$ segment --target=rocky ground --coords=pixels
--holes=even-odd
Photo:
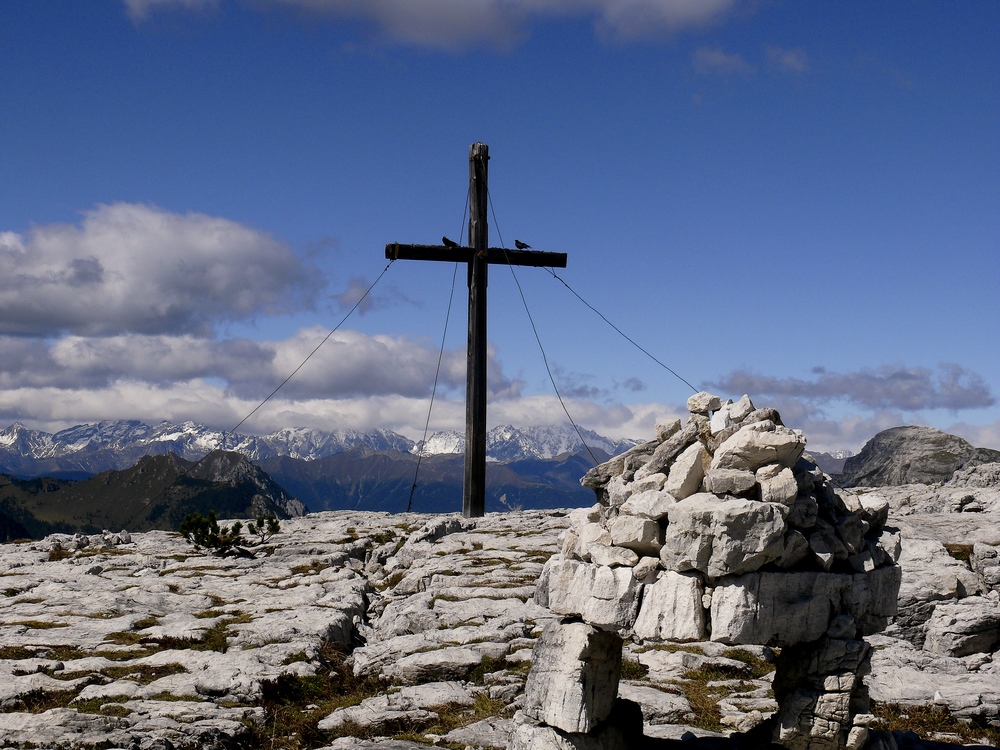
[[[511,718],[521,699],[535,637],[554,615],[533,601],[536,583],[545,561],[559,549],[568,518],[560,511],[524,511],[471,520],[448,516],[329,512],[283,522],[281,531],[246,558],[219,558],[195,551],[182,537],[168,532],[55,538],[0,547],[0,747],[79,748],[417,748],[431,744],[451,748],[506,748]],[[1000,512],[961,512],[977,500],[947,506],[916,502],[914,490],[906,504],[893,495],[893,521],[903,536],[903,582],[899,622],[871,640],[876,646],[870,689],[890,727],[917,729],[927,741],[896,733],[898,747],[944,747],[948,743],[991,743],[988,724],[1000,721],[1000,661],[994,672],[993,651],[1000,642],[1000,607],[993,587],[1000,578],[991,545],[1000,544]],[[776,708],[770,689],[772,651],[762,647],[729,648],[716,643],[652,645],[633,640],[626,648],[622,695],[640,704],[651,747],[751,747],[752,730]]]

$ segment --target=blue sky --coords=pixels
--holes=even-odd
[[[1000,449],[1000,312],[1000,6],[995,2],[806,3],[760,0],[110,0],[93,2],[7,0],[0,9],[0,420],[50,430],[101,419],[186,420],[230,429],[298,365],[385,268],[384,244],[462,239],[470,143],[490,146],[491,246],[519,239],[569,256],[562,279],[637,342],[696,387],[780,408],[787,424],[804,430],[814,450],[857,449],[878,430],[901,424],[929,424]],[[240,429],[259,433],[293,425],[331,429],[384,427],[421,436],[455,266],[399,260],[390,267],[361,307],[281,392]],[[691,389],[622,339],[543,269],[515,270],[559,388],[579,424],[611,436],[648,437],[656,420],[680,413]],[[565,423],[509,268],[490,268],[491,424]],[[432,430],[464,425],[465,284],[460,268]]]

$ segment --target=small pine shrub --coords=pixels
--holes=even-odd
[[[256,537],[255,544],[263,544],[280,531],[280,524],[277,518],[272,514],[260,514],[256,520],[248,523],[247,528],[248,534],[252,537]]]
[[[214,510],[209,510],[207,517],[197,513],[189,514],[180,525],[179,531],[186,540],[192,543],[195,549],[204,549],[223,556],[253,556],[248,548],[262,544],[280,531],[280,523],[273,514],[261,515],[247,525],[247,531],[252,537],[248,539],[243,537],[243,524],[238,520],[230,526],[220,526]]]

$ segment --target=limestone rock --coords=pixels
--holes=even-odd
[[[887,618],[895,609],[894,592],[898,589],[899,571],[893,566],[868,576],[817,572],[759,572],[721,579],[716,583],[711,604],[712,640],[733,644],[793,645],[817,640],[826,633],[834,613],[843,612],[852,616],[858,623],[872,623]]]
[[[694,414],[707,414],[711,411],[715,411],[721,408],[722,403],[719,397],[704,391],[702,391],[688,398],[686,406],[689,411]]]
[[[752,571],[779,558],[783,551],[786,509],[781,505],[755,502],[739,498],[719,497],[709,493],[699,493],[674,504],[668,511],[668,524],[660,559],[666,569],[679,571],[698,570],[712,578]]]
[[[709,469],[705,476],[705,491],[719,495],[732,495],[736,496],[745,494],[755,487],[756,479],[754,473],[746,470],[732,469]]]
[[[659,557],[642,557],[636,564],[633,569],[633,575],[640,583],[653,583],[657,573],[660,569]]]
[[[755,408],[748,394],[744,394],[739,400],[729,406],[728,412],[731,418],[734,423],[742,423],[755,409]]]
[[[621,474],[617,474],[608,480],[602,491],[605,493],[605,500],[606,504],[613,508],[618,507],[627,501],[634,491],[631,483],[627,483]]]
[[[530,718],[566,732],[581,733],[590,732],[600,722],[609,717],[616,698],[621,666],[621,640],[617,635],[580,622],[550,622],[534,646],[531,670],[525,688],[524,713]]]
[[[671,466],[663,489],[676,499],[680,500],[694,494],[700,487],[705,474],[706,465],[710,462],[711,457],[700,442],[695,442],[679,454]]]
[[[996,546],[979,543],[975,543],[970,558],[971,569],[976,573],[980,588],[984,593],[1000,589],[1000,553]]]
[[[868,716],[868,693],[861,679],[867,673],[871,647],[861,640],[825,638],[819,643],[783,649],[778,661],[774,690],[780,706],[772,740],[792,750],[842,750],[849,747],[859,747],[867,735],[864,725],[856,722],[859,716]]]
[[[593,544],[609,545],[613,543],[612,537],[608,530],[600,523],[589,522],[575,528],[578,534],[582,545],[585,549]]]
[[[412,687],[404,687],[397,691],[363,700],[359,705],[335,710],[317,724],[320,731],[332,731],[350,723],[368,731],[375,732],[394,723],[403,722],[412,726],[419,726],[439,718],[432,708],[447,705],[470,706],[476,702],[473,696],[458,682],[434,682]]]
[[[588,471],[580,481],[581,485],[594,490],[599,493],[603,490],[612,477],[623,473],[626,462],[636,457],[650,456],[659,445],[659,441],[653,440],[635,447]]]
[[[746,425],[720,445],[716,451],[711,464],[711,469],[726,468],[754,471],[768,464],[777,463],[784,467],[792,468],[805,449],[805,439],[794,431],[775,425],[772,431],[760,428],[768,423],[760,422]]]
[[[657,555],[663,543],[663,530],[658,522],[649,518],[634,516],[623,513],[609,523],[608,530],[613,544],[642,555]]]
[[[509,739],[513,729],[513,723],[511,719],[490,718],[475,722],[467,726],[454,729],[443,737],[445,742],[480,748],[493,748],[500,750],[507,748]]]
[[[657,521],[666,518],[669,508],[678,500],[666,490],[646,490],[632,495],[622,504],[620,509],[621,513],[648,518]]]
[[[863,520],[869,524],[870,531],[875,532],[880,531],[886,524],[888,520],[890,505],[888,499],[881,495],[873,492],[858,495],[858,501],[862,508],[862,514]]]
[[[658,473],[665,473],[677,456],[697,439],[698,433],[698,425],[690,421],[684,428],[674,434],[662,443],[658,443],[652,452],[649,459],[635,475],[635,479],[640,479]]]
[[[915,647],[907,641],[885,635],[869,637],[875,648],[872,657],[872,674],[867,678],[872,700],[883,703],[896,703],[904,705],[920,705],[935,704],[945,707],[955,716],[965,718],[995,719],[1000,716],[1000,675],[986,664],[983,669],[970,668],[964,659],[935,654]]]
[[[629,683],[623,681],[619,686],[619,697],[635,702],[640,706],[644,723],[651,725],[674,724],[682,724],[692,711],[691,705],[683,695],[649,686]]]
[[[605,508],[599,503],[589,507],[573,509],[569,514],[569,519],[572,527],[579,528],[588,523],[600,524],[605,521]]]
[[[614,630],[625,630],[633,626],[639,602],[640,583],[634,577],[632,569],[625,567],[613,568],[600,566],[554,556],[548,563],[547,588],[548,607],[557,614],[581,616],[588,622],[599,627]]]
[[[798,529],[811,530],[816,525],[819,515],[819,505],[815,497],[809,495],[807,496],[799,496],[794,500],[786,517],[788,525]]]
[[[652,490],[661,490],[667,478],[665,474],[661,473],[649,474],[640,479],[633,479],[628,486],[633,494],[641,493]]]
[[[622,566],[633,567],[639,562],[639,556],[634,550],[619,546],[607,546],[595,544],[588,548],[590,561],[599,566],[616,567]]]
[[[721,408],[710,416],[709,427],[711,435],[716,435],[724,430],[733,426],[734,421],[730,414],[729,407],[733,406],[731,401],[719,407]]]
[[[992,653],[1000,642],[1000,607],[994,599],[976,596],[961,599],[952,603],[941,603],[936,606],[926,625],[925,649],[933,653],[958,657],[976,653]]]
[[[681,430],[681,419],[674,419],[656,424],[655,429],[656,440],[661,443],[665,441]]]
[[[926,625],[938,603],[953,601],[978,592],[978,581],[974,573],[959,561],[951,557],[941,543],[932,539],[907,538],[901,548],[899,559],[902,575],[898,596],[898,613],[896,623],[902,636],[918,647],[924,644]]]
[[[789,505],[795,500],[798,494],[798,484],[791,469],[782,467],[778,464],[770,464],[757,470],[755,478],[760,487],[760,498],[762,502],[777,503]]]
[[[703,584],[697,575],[665,571],[654,584],[645,587],[638,615],[633,628],[635,636],[640,639],[660,641],[700,641],[706,638],[705,612],[702,606]]]

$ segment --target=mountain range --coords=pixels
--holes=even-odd
[[[420,445],[390,430],[330,431],[291,428],[260,436],[225,433],[191,422],[151,426],[138,421],[104,421],[50,433],[32,430],[17,422],[0,433],[0,472],[10,476],[8,492],[23,491],[32,497],[25,507],[38,508],[48,523],[63,523],[59,530],[83,524],[89,528],[98,523],[97,517],[75,518],[46,513],[31,485],[19,486],[17,482],[54,482],[62,499],[78,493],[89,497],[97,480],[127,488],[129,480],[118,478],[154,456],[189,465],[213,451],[239,457],[257,468],[311,510],[350,510],[452,512],[462,508],[464,434],[457,432],[436,433]],[[592,466],[636,445],[638,441],[608,439],[591,431],[581,430],[587,447],[573,429],[554,427],[515,428],[509,425],[494,428],[487,435],[487,511],[526,508],[576,507],[593,503],[593,493],[579,484],[579,478]],[[165,528],[175,527],[179,511],[170,512]],[[43,530],[28,523],[31,517],[18,514],[34,535]]]
[[[194,460],[213,450],[220,449],[241,453],[256,463],[280,457],[311,461],[328,458],[362,445],[372,451],[393,451],[404,454],[438,455],[461,454],[464,450],[464,435],[459,432],[437,432],[420,446],[404,436],[383,428],[362,432],[350,430],[325,431],[305,428],[287,428],[262,436],[221,432],[193,422],[178,424],[166,422],[153,426],[137,421],[104,421],[94,424],[79,425],[53,434],[29,429],[16,422],[0,432],[0,472],[23,478],[42,476],[81,479],[102,471],[129,468],[143,456],[173,453],[182,458]],[[553,459],[563,454],[587,452],[576,431],[566,427],[536,427],[520,428],[504,425],[490,430],[487,436],[487,460],[502,463],[535,459]],[[581,430],[587,445],[595,454],[616,455],[639,443],[635,440],[611,440],[589,430]]]
[[[364,432],[285,429],[263,436],[222,433],[194,423],[149,425],[136,421],[107,421],[74,427],[52,434],[28,429],[17,422],[0,433],[0,508],[0,539],[70,530],[175,528],[187,513],[214,509],[224,517],[246,517],[264,510],[286,517],[323,510],[454,512],[462,507],[464,435],[458,432],[438,432],[421,445],[387,429]],[[486,511],[576,507],[592,504],[595,496],[578,481],[593,466],[636,445],[638,441],[614,441],[584,430],[585,446],[576,432],[567,428],[501,426],[489,431]],[[854,457],[848,452],[811,454],[821,468],[847,485],[896,484],[903,481],[942,481],[960,467],[1000,459],[1000,452],[977,449],[959,438],[928,428],[904,427],[879,433]]]

